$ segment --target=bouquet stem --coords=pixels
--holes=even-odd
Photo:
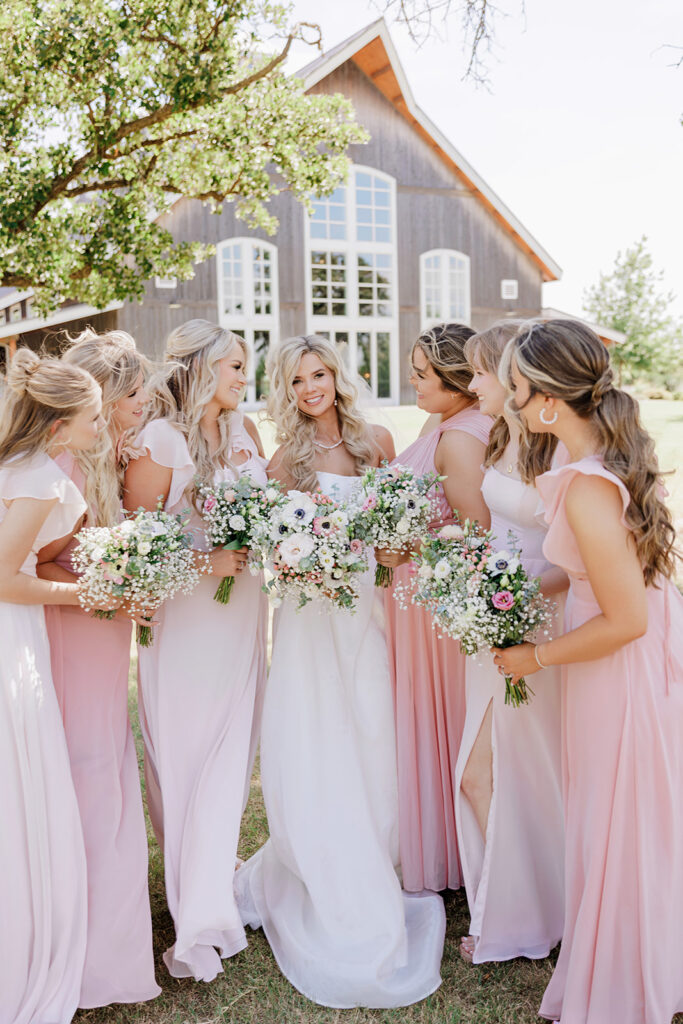
[[[150,647],[153,642],[153,631],[151,626],[145,626],[137,625],[137,642],[142,647]]]
[[[106,610],[96,609],[93,613],[93,617],[104,620],[112,620],[116,614],[116,610]]]
[[[512,676],[505,676],[505,684],[506,688],[505,695],[505,704],[513,706],[515,708],[529,703],[529,695],[533,696],[534,692],[526,683],[525,679],[521,678],[516,684],[512,684]]]
[[[235,581],[235,576],[227,576],[222,579],[214,595],[214,600],[225,605],[229,602],[230,597]]]
[[[393,583],[394,569],[377,563],[375,574],[375,586],[385,588]]]

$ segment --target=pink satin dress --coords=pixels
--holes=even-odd
[[[564,936],[557,966],[545,993],[540,1014],[564,1024],[669,1024],[675,1012],[683,1011],[683,599],[672,583],[663,579],[647,589],[648,625],[645,635],[603,658],[562,667],[563,734],[562,745],[566,847]],[[546,557],[569,573],[570,587],[565,616],[565,629],[572,630],[601,613],[564,510],[568,486],[578,474],[603,477],[619,488],[625,513],[631,499],[625,485],[593,455],[547,473],[536,480],[549,528],[544,547]]]
[[[46,615],[54,683],[62,715],[86,849],[88,884],[88,935],[79,1007],[92,1008],[115,1003],[134,1003],[152,999],[161,993],[154,976],[151,912],[148,891],[148,849],[135,744],[128,715],[128,685],[132,621],[118,616],[111,621],[98,619],[74,606],[47,606]],[[56,461],[83,493],[85,485],[84,476],[70,453],[64,453]],[[72,540],[58,557],[57,563],[72,572],[71,554],[76,544]]]
[[[398,764],[400,857],[404,889],[408,891],[457,889],[462,883],[454,810],[454,774],[465,718],[465,660],[456,641],[439,637],[432,627],[432,618],[423,608],[413,605],[401,610],[390,586],[385,593],[386,633],[395,700]],[[440,424],[430,433],[418,439],[396,458],[395,462],[410,468],[417,474],[436,473],[434,461],[437,447],[443,433],[449,430],[463,431],[486,444],[492,421],[477,409],[466,408]],[[437,484],[438,518],[434,526],[453,521],[453,513],[445,497],[442,484]],[[409,581],[410,565],[404,565],[395,570],[394,585]]]

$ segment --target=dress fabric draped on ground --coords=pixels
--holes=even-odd
[[[466,719],[455,776],[456,816],[463,872],[471,916],[470,933],[475,939],[473,962],[509,960],[518,957],[544,958],[561,938],[564,913],[564,838],[560,746],[560,669],[553,667],[534,674],[528,681],[534,692],[529,704],[516,708],[504,705],[505,685],[488,651],[466,661]],[[546,531],[536,518],[539,499],[536,488],[488,467],[481,490],[491,513],[491,527],[496,537],[495,548],[509,550],[508,531],[512,531],[521,550],[522,564],[531,577],[540,575],[550,566],[541,551]],[[492,707],[493,790],[485,842],[470,803],[461,788],[464,771],[490,703]],[[559,615],[552,635],[561,631]]]
[[[0,603],[0,635],[4,644],[0,664],[0,804],[3,813],[0,831],[0,1020],[5,1024],[69,1024],[78,1005],[86,942],[87,896],[85,855],[79,813],[72,780],[62,721],[52,682],[49,647],[43,606]],[[44,546],[70,533],[85,511],[85,503],[76,487],[46,454],[14,466],[11,462],[0,467],[0,521],[6,517],[8,501],[21,498],[56,500],[21,571],[35,576],[36,553]]]
[[[245,805],[257,736],[262,686],[265,676],[267,609],[260,578],[247,572],[237,577],[227,606],[212,599],[220,580],[205,576],[190,595],[179,594],[160,609],[152,647],[139,649],[139,672],[142,728],[145,745],[147,800],[155,831],[163,849],[167,899],[176,929],[176,941],[163,958],[172,976],[209,981],[222,971],[221,958],[234,955],[247,944],[232,888],[241,817]],[[174,469],[166,509],[175,513],[190,507],[185,491],[196,475],[184,437],[166,420],[155,420],[146,426],[137,443],[148,450],[155,463]],[[241,414],[235,414],[230,426],[234,452],[248,452],[248,460],[236,468],[261,484],[266,482],[265,465],[243,425]],[[210,548],[198,516],[194,511],[190,523],[197,548]],[[234,479],[231,469],[226,467],[224,480]]]
[[[443,904],[438,895],[414,896],[402,893],[395,868],[398,858],[396,755],[391,688],[382,623],[382,605],[367,574],[356,612],[321,613],[313,603],[299,612],[287,601],[276,614],[272,664],[265,695],[261,745],[261,775],[270,833],[269,841],[236,873],[236,891],[245,924],[263,928],[282,972],[301,993],[318,1003],[334,1007],[397,1007],[418,1001],[438,988],[445,927]],[[345,498],[357,478],[318,473],[322,489],[336,497]]]
[[[565,1024],[668,1024],[675,1013],[683,1010],[683,709],[683,599],[672,583],[663,579],[647,589],[648,623],[646,634],[602,659],[564,666],[562,679],[563,781],[566,841],[566,907],[564,935],[558,963],[542,1001],[541,1015]],[[576,474],[596,475],[614,482],[621,493],[624,513],[631,499],[624,485],[593,456],[542,475],[536,482],[550,524],[544,547],[546,557],[569,573],[570,589],[565,612],[565,628],[569,631],[601,613],[564,510],[566,491]]]

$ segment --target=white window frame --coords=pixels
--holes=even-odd
[[[464,314],[458,321],[469,325],[471,321],[471,264],[469,255],[457,250],[440,248],[429,250],[420,254],[419,261],[420,295],[420,318],[421,330],[425,330],[438,323],[453,321],[449,311],[450,303],[450,284],[449,280],[450,266],[449,261],[452,256],[463,261],[463,268],[466,273],[466,301]],[[439,272],[440,278],[440,291],[443,315],[438,317],[427,317],[426,280],[427,269],[426,264],[427,259],[438,256],[441,261]]]
[[[346,187],[346,239],[332,239],[312,238],[310,232],[311,220],[304,209],[305,266],[304,271],[307,333],[326,333],[333,339],[337,333],[346,333],[348,337],[348,365],[354,370],[357,364],[357,334],[367,332],[371,335],[371,365],[373,401],[379,404],[397,404],[400,391],[399,312],[399,276],[397,234],[396,179],[375,167],[353,164]],[[356,237],[356,173],[367,173],[388,183],[390,190],[390,242],[358,241]],[[313,314],[312,252],[344,253],[346,261],[346,298],[347,314],[343,316]],[[361,316],[359,311],[358,256],[366,253],[372,255],[389,255],[391,259],[391,281],[390,316]],[[390,366],[389,397],[377,398],[377,333],[389,333]]]
[[[279,288],[278,249],[276,245],[258,238],[245,236],[237,236],[222,240],[216,247],[216,260],[218,307],[218,321],[221,326],[244,337],[249,354],[249,378],[246,397],[246,407],[257,407],[263,404],[256,396],[254,334],[260,331],[270,331],[272,344],[276,343],[279,331]],[[242,280],[243,287],[242,298],[243,309],[241,313],[226,313],[224,300],[223,249],[237,245],[241,246]],[[247,247],[256,246],[269,252],[271,269],[271,314],[255,313],[255,296],[252,254]]]

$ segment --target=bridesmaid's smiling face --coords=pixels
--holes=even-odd
[[[236,343],[228,354],[216,362],[217,382],[214,399],[222,409],[235,410],[242,399],[247,385],[246,368],[246,354],[241,344]]]
[[[484,369],[475,361],[473,365],[473,377],[467,388],[476,395],[479,401],[480,411],[494,419],[503,414],[507,393],[505,387],[494,373]]]
[[[114,430],[120,434],[134,428],[138,429],[141,423],[143,411],[149,400],[149,396],[145,388],[142,370],[138,375],[129,394],[117,401],[112,408],[111,421]]]
[[[318,418],[331,409],[336,398],[336,385],[334,373],[325,365],[317,354],[312,352],[307,352],[301,358],[296,375],[292,381],[292,387],[296,396],[299,410],[308,416]]]
[[[420,346],[416,345],[412,350],[411,361],[412,371],[409,379],[416,392],[416,403],[418,407],[429,413],[442,415],[448,412],[453,408],[455,393],[446,389]]]

